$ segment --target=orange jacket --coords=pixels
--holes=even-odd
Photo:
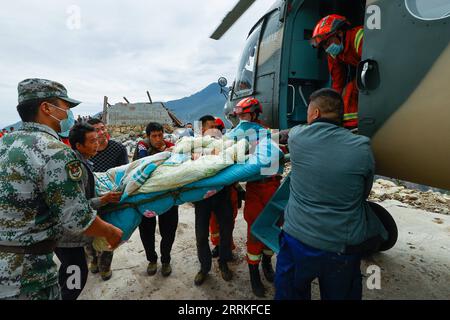
[[[344,88],[347,83],[347,65],[350,65],[356,67],[361,60],[362,51],[363,43],[363,27],[359,26],[346,31],[344,35],[344,50],[337,56],[335,58],[328,54],[328,66],[329,70],[332,80],[332,88],[337,90],[341,95]]]

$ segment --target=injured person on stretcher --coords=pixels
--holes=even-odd
[[[220,139],[206,136],[202,137],[184,137],[173,147],[172,152],[164,152],[137,160],[127,165],[111,169],[104,173],[96,173],[96,192],[100,195],[114,190],[123,192],[120,204],[108,207],[99,212],[105,220],[120,228],[125,232],[122,241],[127,241],[144,216],[154,216],[163,214],[174,205],[179,205],[186,202],[195,202],[209,197],[217,193],[225,186],[240,181],[247,181],[260,177],[262,168],[271,166],[272,162],[279,163],[283,155],[277,144],[268,137],[259,143],[260,147],[249,153],[249,144],[248,139],[230,139],[225,137]],[[105,243],[100,237],[94,240],[94,247],[104,250]]]

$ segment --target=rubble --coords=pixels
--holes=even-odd
[[[108,130],[110,134],[112,139],[121,143],[126,147],[129,156],[130,162],[134,154],[135,148],[138,142],[144,138],[145,134],[145,126],[112,126],[108,125]],[[177,139],[172,133],[174,132],[174,128],[168,124],[164,124],[163,126],[165,133],[165,139],[174,143],[175,143]]]
[[[392,181],[382,179],[378,179],[374,182],[369,200],[376,202],[380,202],[386,200],[397,200],[412,208],[416,208],[431,212],[448,215],[450,215],[450,195],[434,191],[433,190],[423,191],[408,189],[403,186],[398,185]]]
[[[132,158],[137,144],[143,137],[143,133],[142,132],[138,134],[137,135],[135,131],[130,131],[130,132],[126,134],[117,132],[109,133],[111,134],[111,138],[116,141],[122,143],[126,148],[130,162]]]
[[[395,182],[383,179],[377,179],[374,183],[370,195],[369,200],[375,202],[381,202],[387,200],[396,200],[411,208],[421,209],[425,211],[437,213],[439,214],[450,215],[450,195],[435,191],[432,190],[422,191],[411,189],[404,186],[398,185]],[[285,164],[283,175],[283,179],[291,172],[291,164],[289,162]]]

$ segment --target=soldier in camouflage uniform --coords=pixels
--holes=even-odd
[[[98,218],[86,199],[81,181],[82,177],[82,166],[72,150],[58,140],[58,132],[66,131],[71,125],[72,114],[70,109],[80,103],[67,97],[67,90],[59,83],[42,79],[28,79],[21,82],[18,87],[19,99],[18,111],[23,123],[23,128],[0,139],[0,299],[60,299],[60,293],[56,266],[53,260],[53,252],[57,242],[65,233],[84,233],[85,235],[106,237],[111,247],[116,247],[120,242],[122,234],[120,230]]]
[[[61,290],[62,300],[76,300],[81,293],[87,281],[88,275],[88,268],[84,246],[92,243],[92,238],[80,234],[76,235],[66,234],[60,241],[55,251],[55,253],[61,263],[59,270],[59,283]],[[97,210],[101,207],[111,203],[119,203],[122,193],[120,192],[110,192],[100,197],[96,197],[95,186],[95,178],[93,172],[93,164],[89,159],[93,157],[97,153],[98,145],[97,133],[94,127],[86,123],[77,123],[71,128],[69,138],[70,144],[76,155],[83,165],[83,170],[82,181],[85,188],[85,194],[92,208]],[[71,279],[72,275],[69,269],[75,266],[78,266],[81,274],[79,286],[74,287]]]

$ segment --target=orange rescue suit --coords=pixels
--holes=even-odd
[[[247,260],[248,264],[259,264],[263,254],[269,256],[273,256],[273,251],[251,234],[251,227],[279,187],[282,178],[279,174],[256,181],[247,182],[246,187],[244,213],[244,218],[247,223]],[[269,130],[269,127],[259,120],[254,121]]]
[[[363,27],[359,26],[346,31],[344,34],[344,48],[342,52],[335,57],[328,54],[328,66],[332,81],[332,88],[342,94],[344,102],[344,127],[351,128],[357,127],[358,123],[358,91],[355,77],[349,81],[348,67],[349,65],[356,68],[361,59],[363,43]]]
[[[244,218],[247,223],[247,262],[250,264],[259,264],[263,253],[269,256],[273,256],[273,252],[254,236],[251,233],[251,227],[254,222],[270,200],[280,185],[281,176],[273,176],[262,180],[253,182],[247,182],[246,187],[246,191],[244,213]]]

